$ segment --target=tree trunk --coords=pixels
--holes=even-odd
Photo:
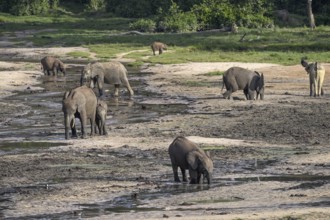
[[[312,30],[316,28],[314,17],[312,10],[312,0],[307,0],[307,7],[308,15],[309,19],[310,27]]]

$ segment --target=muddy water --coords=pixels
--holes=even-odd
[[[69,76],[66,77],[62,76],[57,77],[49,76],[44,76],[41,78],[43,90],[39,91],[31,91],[28,89],[13,96],[8,97],[4,101],[11,104],[18,104],[22,106],[22,109],[9,109],[0,116],[5,121],[4,125],[0,127],[0,140],[6,141],[19,140],[23,141],[52,140],[64,140],[64,132],[62,106],[61,102],[64,91],[79,86],[81,66],[70,66],[67,71]],[[130,71],[130,82],[135,91],[135,95],[133,99],[128,98],[126,89],[122,88],[119,98],[112,97],[113,89],[110,85],[106,85],[106,94],[104,98],[109,107],[107,125],[116,127],[124,124],[142,122],[152,120],[164,115],[182,113],[186,112],[187,106],[187,101],[183,100],[174,100],[174,103],[162,103],[152,104],[152,100],[158,100],[161,96],[155,93],[148,92],[145,88],[145,74]],[[78,129],[80,128],[79,119],[77,121]]]
[[[27,158],[33,166],[22,169],[28,162],[17,160],[14,164],[6,163],[12,165],[13,170],[17,169],[18,175],[22,174],[27,177],[31,174],[35,180],[31,185],[17,184],[8,188],[0,188],[0,218],[12,207],[17,195],[30,196],[58,192],[68,182],[84,180],[92,182],[96,180],[135,181],[143,175],[150,175],[141,181],[156,183],[157,189],[150,183],[150,188],[139,191],[117,196],[112,200],[87,204],[76,203],[73,211],[54,214],[26,215],[23,219],[77,219],[86,217],[113,216],[125,213],[157,212],[166,210],[165,206],[156,206],[153,202],[162,198],[194,192],[202,191],[206,193],[211,189],[219,189],[229,186],[238,186],[251,182],[291,182],[290,188],[277,188],[278,192],[294,189],[308,190],[318,188],[329,183],[330,177],[319,175],[289,175],[284,171],[279,175],[274,175],[270,170],[262,171],[266,168],[273,168],[284,161],[280,161],[292,155],[307,154],[307,149],[293,149],[288,152],[281,148],[268,150],[233,147],[214,151],[215,170],[213,183],[209,186],[205,185],[173,184],[169,158],[167,152],[159,150],[142,150],[130,147],[122,148],[103,150],[93,149],[87,152],[76,151],[72,157],[66,152],[60,152],[50,155],[44,153],[41,158]],[[80,67],[72,66],[67,70],[71,77],[41,77],[43,91],[33,92],[29,90],[7,98],[3,101],[9,104],[20,104],[20,108],[6,109],[0,113],[5,122],[0,128],[0,155],[29,153],[56,146],[45,142],[35,142],[41,140],[52,140],[62,145],[64,138],[63,115],[61,108],[61,100],[64,91],[79,85]],[[107,125],[119,129],[123,124],[136,123],[154,120],[164,115],[177,114],[187,114],[190,101],[183,98],[165,97],[161,94],[153,93],[146,90],[146,76],[137,72],[130,71],[130,81],[135,91],[135,95],[133,100],[128,99],[126,90],[122,89],[120,97],[116,99],[110,95],[112,88],[107,93],[105,99],[110,107]],[[190,209],[196,211],[206,211],[190,207],[196,204],[213,204],[238,203],[245,198],[227,196],[223,198],[219,195],[216,199],[211,199],[212,194],[209,199],[205,198],[192,202],[188,200],[180,203],[175,209],[184,212]],[[325,199],[308,203],[283,203],[280,207],[287,208],[296,206],[307,207],[315,206],[324,207],[329,207],[329,200]],[[234,174],[242,173],[249,176],[245,178],[233,178],[229,179],[221,178],[224,174]],[[304,193],[292,194],[288,193],[288,197],[304,197]],[[6,175],[16,177],[10,170],[6,170]],[[231,208],[224,211],[233,212],[236,208]],[[42,170],[45,165],[48,171]],[[35,167],[38,172],[32,172]]]

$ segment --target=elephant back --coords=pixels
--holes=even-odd
[[[120,85],[124,83],[123,82],[127,81],[127,70],[124,65],[119,62],[115,61],[113,61],[111,62],[103,63],[104,73],[104,79],[105,83],[112,84],[116,84]]]
[[[53,68],[54,63],[56,59],[56,58],[49,56],[45,56],[47,57],[43,57],[41,60],[41,63],[44,69],[49,70]]]
[[[75,102],[79,105],[81,104],[85,106],[86,114],[87,112],[88,117],[90,117],[94,114],[95,115],[96,108],[97,104],[97,98],[95,94],[92,89],[91,89],[86,86],[81,86],[71,90],[67,96],[67,98],[62,101],[65,102]]]

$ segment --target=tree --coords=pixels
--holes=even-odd
[[[315,29],[316,25],[315,26],[315,21],[314,16],[312,10],[312,0],[307,0],[307,8],[309,21],[311,29]]]

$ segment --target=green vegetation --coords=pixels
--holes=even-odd
[[[60,0],[60,7],[47,15],[14,16],[6,13],[0,13],[0,19],[1,25],[0,36],[16,36],[13,31],[20,31],[29,30],[30,34],[23,38],[14,40],[18,42],[30,41],[36,46],[80,46],[88,48],[91,52],[96,53],[96,57],[101,60],[112,58],[121,53],[128,53],[124,57],[137,60],[130,65],[135,67],[146,62],[153,64],[158,63],[162,64],[192,62],[256,62],[275,63],[287,65],[291,65],[299,63],[301,57],[306,56],[311,60],[317,60],[321,62],[330,62],[330,26],[318,26],[314,31],[306,27],[282,28],[276,26],[269,28],[238,28],[238,33],[219,31],[209,31],[174,33],[147,33],[140,35],[126,34],[139,27],[147,32],[155,28],[153,21],[147,18],[143,20],[134,18],[119,18],[105,12],[91,13],[99,8],[102,1],[95,1],[94,9],[76,14],[71,11],[70,0],[62,4]],[[186,19],[194,19],[193,17],[187,18],[194,1],[189,7],[185,9],[179,2],[176,7],[173,2],[167,6],[172,7],[171,16],[167,17],[160,11],[156,12],[162,16],[154,18],[157,22],[162,21],[165,29],[174,32],[185,29],[184,25],[177,27],[178,23],[170,19],[176,16],[180,17],[180,21]],[[168,50],[160,56],[153,56],[149,45],[154,41],[162,41],[168,45]],[[70,56],[88,58],[91,54],[82,51],[69,54]],[[189,31],[196,29],[195,25],[185,30]],[[86,5],[92,2],[80,0]],[[221,73],[209,73],[209,75],[221,75]]]
[[[88,58],[90,57],[90,53],[89,52],[81,51],[73,51],[75,52],[71,52],[67,53],[67,55],[77,58]]]
[[[204,75],[211,76],[221,76],[225,73],[222,71],[212,71],[214,72],[209,72],[206,74]]]

